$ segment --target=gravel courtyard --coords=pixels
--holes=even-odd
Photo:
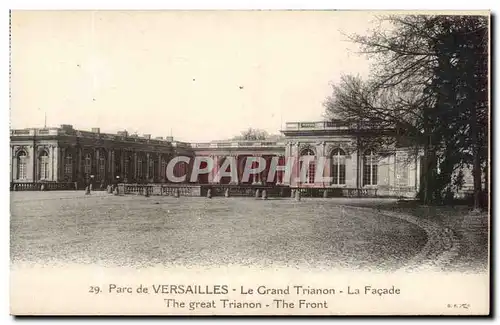
[[[87,197],[82,192],[11,192],[11,263],[39,263],[43,264],[80,263],[107,266],[121,266],[144,267],[158,265],[208,266],[229,265],[308,267],[319,267],[367,270],[396,270],[408,264],[426,243],[427,237],[424,231],[411,223],[381,214],[374,210],[360,210],[343,205],[346,200],[324,199],[304,199],[299,202],[289,199],[258,200],[251,198],[200,198],[182,197],[177,199],[172,197],[114,196],[99,191]]]

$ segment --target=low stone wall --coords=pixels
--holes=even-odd
[[[301,196],[306,197],[378,197],[378,188],[340,188],[326,187],[324,188],[292,188],[292,191],[300,191]]]
[[[181,196],[201,196],[201,185],[178,184],[180,185],[172,184],[118,184],[118,190],[120,194],[145,195],[147,190],[148,195],[167,196],[175,196],[177,192]]]
[[[44,191],[65,190],[76,190],[78,185],[74,182],[11,182],[10,187],[10,191]]]
[[[377,191],[377,196],[382,197],[408,198],[415,198],[417,194],[417,190],[413,187],[394,187],[382,186],[378,186]]]
[[[211,196],[225,196],[227,190],[229,192],[229,196],[242,197],[254,197],[257,190],[259,190],[261,194],[263,190],[266,190],[268,197],[290,197],[291,193],[290,187],[286,186],[277,186],[255,185],[241,185],[219,184],[214,184],[210,185],[201,185],[201,195],[206,196],[209,189],[211,190]]]

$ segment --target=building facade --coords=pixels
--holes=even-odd
[[[371,145],[366,140],[373,136],[369,127],[361,128],[357,125],[348,125],[339,121],[299,122],[287,123],[279,141],[215,141],[204,143],[185,143],[175,141],[171,138],[153,138],[149,135],[131,135],[124,131],[116,134],[101,133],[98,128],[87,131],[76,130],[70,125],[53,128],[11,130],[11,183],[35,183],[44,182],[75,183],[79,187],[92,183],[96,186],[105,186],[114,182],[137,183],[164,183],[169,182],[166,176],[167,165],[170,160],[179,156],[212,158],[216,163],[210,173],[202,175],[193,180],[190,176],[194,159],[189,163],[180,162],[174,166],[174,176],[187,175],[186,182],[201,184],[258,184],[307,188],[376,189],[379,195],[395,195],[414,196],[419,189],[420,163],[418,156],[403,147],[388,151]],[[251,157],[260,157],[266,161],[266,169],[244,181],[243,168]],[[290,177],[285,177],[284,171],[279,171],[270,178],[268,174],[273,158],[283,167],[290,159],[294,162]],[[226,159],[234,159],[237,167],[237,180],[218,176],[219,169],[227,167]],[[313,158],[306,168],[301,165],[305,155]],[[330,180],[318,179],[318,172]],[[318,166],[320,158],[324,159],[324,166]],[[299,178],[302,172],[305,177]]]
[[[91,183],[98,186],[117,182],[160,182],[165,181],[165,166],[170,159],[177,155],[191,155],[193,151],[167,139],[158,138],[153,140],[148,134],[142,137],[131,135],[124,131],[117,134],[102,134],[98,128],[87,131],[76,130],[70,125],[63,125],[59,128],[44,128],[40,129],[32,128],[11,131],[11,181],[15,183],[40,182],[76,183],[80,186]]]

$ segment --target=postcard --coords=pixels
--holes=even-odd
[[[490,11],[440,12],[299,10],[102,10],[58,11],[12,10],[10,21],[10,313],[14,315],[490,315]]]

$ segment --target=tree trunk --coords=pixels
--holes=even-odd
[[[433,162],[435,155],[432,144],[432,135],[430,131],[429,120],[428,116],[425,114],[424,121],[424,147],[423,168],[421,177],[422,181],[421,192],[421,198],[424,204],[430,204],[433,200],[433,178]]]
[[[481,177],[481,162],[479,152],[480,146],[478,134],[477,119],[477,110],[474,104],[473,106],[472,104],[471,111],[470,128],[472,145],[473,163],[473,168],[472,172],[473,174],[474,196],[474,210],[479,210],[481,207],[481,186],[482,182]]]
[[[489,203],[489,195],[490,191],[488,187],[489,185],[489,177],[488,173],[489,161],[490,160],[486,159],[484,170],[484,188],[481,202],[483,208],[487,208]]]
[[[474,210],[477,210],[481,208],[481,196],[482,188],[481,183],[482,185],[481,174],[480,159],[478,155],[475,155],[474,158],[473,170],[474,186]]]

